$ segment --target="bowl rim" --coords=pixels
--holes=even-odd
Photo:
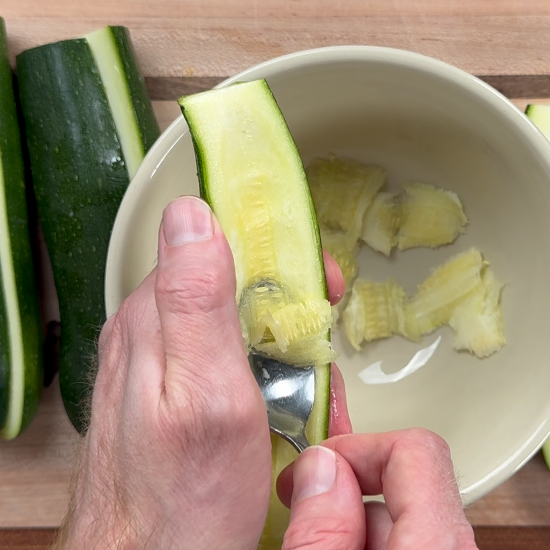
[[[444,61],[419,53],[402,49],[381,46],[359,45],[337,45],[301,50],[263,61],[225,79],[212,89],[224,88],[241,80],[251,80],[257,78],[265,78],[298,69],[335,62],[380,62],[396,65],[403,65],[423,72],[432,74],[451,82],[466,91],[470,92],[491,104],[503,116],[525,128],[530,127],[529,132],[535,131],[539,147],[542,139],[542,148],[547,149],[548,140],[532,122],[503,94],[489,84],[478,77]],[[183,116],[179,115],[165,130],[164,134],[183,120]]]
[[[479,78],[459,68],[437,59],[411,51],[386,47],[362,45],[339,45],[303,50],[270,59],[252,66],[220,82],[214,89],[226,87],[239,81],[273,77],[284,73],[317,65],[342,62],[375,62],[405,66],[409,69],[417,70],[444,80],[476,98],[509,122],[532,150],[550,180],[550,143],[540,131],[507,97]],[[116,252],[123,247],[125,233],[124,227],[131,212],[142,191],[170,151],[189,130],[181,113],[162,133],[146,155],[129,185],[120,205],[112,230],[108,250],[105,274],[105,305],[108,317],[116,312],[116,287],[123,267]],[[519,470],[538,452],[550,433],[550,426],[546,427],[547,422],[537,429],[520,449],[488,475],[461,492],[463,503],[469,505],[491,491]],[[528,445],[535,441],[535,445],[527,450]]]

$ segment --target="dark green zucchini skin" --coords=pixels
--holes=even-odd
[[[91,51],[86,39],[75,39],[46,45],[22,52],[17,58],[17,66],[21,104],[25,122],[37,207],[52,265],[59,301],[61,320],[61,335],[59,369],[61,390],[66,411],[75,428],[82,433],[86,431],[89,401],[94,381],[93,365],[99,331],[105,320],[104,277],[109,239],[118,208],[129,182],[123,154],[106,94]],[[117,40],[125,43],[126,69],[129,75],[131,96],[140,95],[138,110],[147,121],[140,126],[145,152],[161,134],[134,57],[129,35],[124,29],[117,33]]]
[[[8,59],[6,30],[4,22],[0,17],[0,153],[2,162],[8,223],[14,274],[23,335],[24,363],[14,367],[24,369],[25,387],[21,432],[27,427],[33,418],[38,406],[43,384],[42,335],[42,327],[39,302],[36,266],[31,244],[27,203],[27,194],[23,153],[11,71]],[[2,291],[0,290],[0,428],[4,426],[9,406],[10,358],[7,311]],[[4,287],[0,271],[0,289]]]

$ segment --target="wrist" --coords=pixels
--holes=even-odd
[[[96,502],[84,501],[75,506],[74,495],[70,506],[57,534],[52,550],[109,550],[113,549],[122,550],[134,550],[140,548],[132,522],[125,518],[123,519],[114,506],[102,506],[99,498]]]
[[[87,468],[85,456],[81,456],[82,465],[75,471],[76,475],[73,479],[70,502],[64,519],[57,534],[52,550],[108,550],[112,549],[133,550],[139,548],[136,532],[136,519],[132,519],[128,507],[124,505],[125,497],[116,488],[117,484],[106,473],[112,470],[104,463],[100,475],[97,468]]]

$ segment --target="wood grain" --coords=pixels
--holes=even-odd
[[[69,495],[68,490],[70,475],[79,438],[65,416],[56,380],[46,391],[37,417],[27,432],[13,442],[0,442],[0,527],[52,527],[59,524],[64,514]],[[518,472],[502,485],[467,509],[467,517],[473,524],[501,526],[508,525],[526,526],[533,525],[550,525],[550,475],[539,453]],[[169,123],[172,114],[164,119]]]
[[[479,550],[548,550],[550,546],[550,527],[509,527],[475,526],[474,530],[476,540]],[[10,529],[4,530],[0,529],[0,550],[46,550],[50,545],[55,535],[55,529]]]
[[[79,437],[67,418],[62,405],[57,376],[50,387],[45,389],[38,413],[34,421],[27,431],[14,441],[0,441],[0,527],[16,527],[25,526],[50,527],[59,525],[64,515],[69,496],[68,489]]]
[[[544,462],[542,455],[538,453],[520,470],[507,481],[466,509],[467,518],[473,525],[510,525],[523,526],[536,525],[541,526],[550,525],[550,474]]]
[[[503,527],[497,528],[489,526],[475,526],[474,529],[476,541],[479,550],[548,550],[550,547],[550,527]]]
[[[174,100],[181,95],[211,88],[226,77],[267,59],[305,49],[344,44],[363,44],[407,49],[443,60],[480,77],[513,100],[522,111],[527,103],[550,103],[550,2],[546,0],[261,0],[97,0],[93,2],[76,2],[69,0],[0,0],[0,15],[6,19],[12,63],[19,52],[40,44],[81,35],[106,24],[122,24],[129,27],[161,128],[166,128],[180,113]],[[14,442],[0,442],[0,550],[47,548],[65,511],[72,465],[79,438],[66,418],[55,382],[45,392],[39,412],[30,429]],[[539,453],[514,476],[466,510],[468,518],[474,525],[480,550],[541,550],[550,548],[550,475]]]
[[[182,95],[186,95],[200,92],[212,88],[229,76],[210,77],[145,77],[148,92],[152,100],[163,101],[175,100]],[[550,98],[550,75],[475,75],[496,89],[506,96],[512,98]]]
[[[318,16],[327,17],[371,16],[376,15],[398,15],[402,17],[412,15],[546,15],[550,15],[550,4],[545,0],[531,0],[527,2],[515,0],[482,1],[476,0],[446,0],[442,1],[424,0],[367,0],[363,1],[325,0],[232,0],[142,0],[101,0],[90,3],[57,0],[44,3],[33,0],[4,0],[2,4],[2,12],[5,18],[25,14],[32,17],[102,17],[119,18],[131,14],[135,17],[148,18],[160,14],[168,18],[179,17],[248,17],[257,18],[270,17],[283,14],[293,18]]]
[[[550,51],[550,15],[495,16],[491,15],[415,15],[403,16],[377,15],[346,17],[295,17],[279,15],[265,18],[243,17],[163,17],[161,12],[150,18],[129,15],[118,17],[97,16],[84,18],[68,16],[63,18],[22,16],[20,12],[6,20],[12,58],[24,49],[52,41],[79,36],[103,25],[118,23],[129,27],[145,76],[177,77],[186,76],[215,77],[240,72],[246,68],[274,57],[312,48],[348,44],[363,44],[406,49],[444,60],[473,74],[486,75],[550,75],[550,57],[541,53]]]
[[[55,534],[55,529],[51,528],[45,529],[0,529],[0,550],[44,550],[50,546],[53,541]]]

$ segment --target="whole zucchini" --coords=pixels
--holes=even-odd
[[[4,21],[0,17],[0,435],[6,439],[13,439],[30,423],[37,409],[43,384],[42,331],[36,276],[30,237],[23,155],[16,106],[8,57],[6,32]]]

